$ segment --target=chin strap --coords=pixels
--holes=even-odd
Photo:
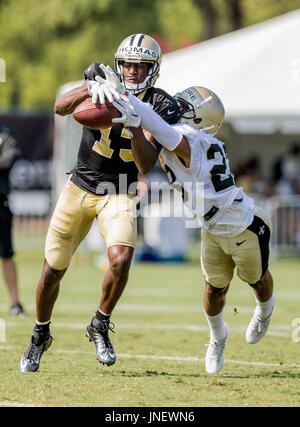
[[[148,82],[148,80],[146,80],[142,83],[138,84],[132,84],[124,81],[124,77],[122,82],[125,88],[131,93],[135,95],[140,93],[146,90],[151,86],[147,84]]]

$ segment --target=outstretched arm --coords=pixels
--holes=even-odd
[[[147,130],[160,145],[173,152],[185,163],[186,167],[189,167],[190,161],[190,147],[185,137],[175,128],[171,126],[166,122],[156,113],[153,110],[149,104],[145,104],[136,97],[128,93],[129,102],[122,99],[113,103],[113,105],[121,111],[123,117],[114,119],[113,122],[123,122],[125,126],[130,128],[132,130],[140,125],[143,128]],[[140,143],[137,147],[137,149],[142,150],[142,144]]]
[[[72,114],[76,107],[82,102],[90,96],[88,89],[87,83],[85,81],[82,85],[63,94],[56,102],[54,106],[54,113],[63,116],[67,115]]]

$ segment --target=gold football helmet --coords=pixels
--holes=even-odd
[[[223,104],[219,97],[212,91],[204,87],[198,86],[192,86],[176,94],[175,97],[181,108],[182,113],[181,116],[180,123],[185,123],[197,129],[201,129],[206,132],[213,134],[217,132],[223,124],[225,113]]]
[[[154,85],[159,75],[160,66],[162,58],[162,53],[159,44],[151,37],[145,34],[133,34],[124,39],[118,48],[115,54],[115,61],[114,68],[124,86],[132,93],[135,94],[140,92]],[[124,81],[123,74],[123,66],[124,62],[129,62],[138,63],[143,62],[151,64],[148,74],[142,83],[132,84]]]

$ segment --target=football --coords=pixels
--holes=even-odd
[[[96,104],[92,103],[92,99],[93,98],[89,97],[76,107],[72,115],[74,119],[82,125],[86,127],[94,130],[105,129],[110,127],[113,125],[112,120],[114,118],[121,117],[121,114],[107,99],[105,104]]]

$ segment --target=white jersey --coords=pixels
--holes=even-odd
[[[246,195],[241,187],[236,187],[233,176],[230,170],[229,163],[226,153],[224,143],[215,138],[210,134],[200,130],[196,130],[185,124],[177,124],[173,126],[188,140],[191,151],[190,167],[186,168],[176,155],[163,147],[161,153],[171,185],[178,189],[178,183],[183,190],[185,201],[198,219],[199,225],[214,235],[235,236],[241,233],[252,223],[254,216],[254,201]]]

